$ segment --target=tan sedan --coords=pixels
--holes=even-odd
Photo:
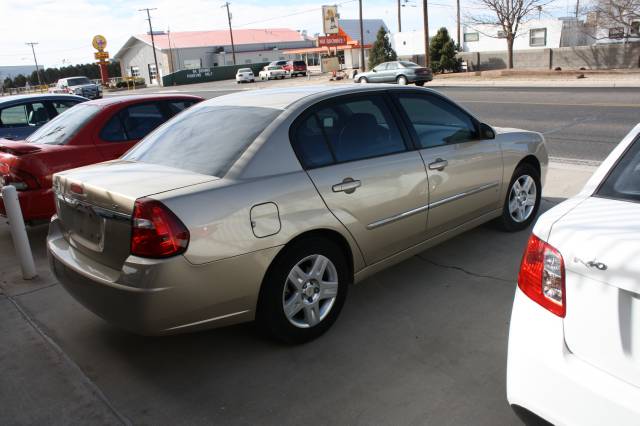
[[[275,337],[297,343],[318,337],[333,324],[343,306],[349,285],[484,222],[495,219],[509,232],[526,228],[537,213],[548,160],[543,137],[535,132],[490,127],[442,95],[428,89],[384,86],[308,87],[244,92],[215,98],[197,105],[158,128],[121,159],[57,174],[54,178],[58,215],[51,221],[48,244],[52,269],[65,288],[81,303],[101,317],[128,330],[144,334],[166,334],[208,328],[253,320]]]

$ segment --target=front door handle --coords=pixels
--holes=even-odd
[[[347,177],[340,183],[332,186],[332,192],[344,192],[348,194],[355,192],[355,190],[361,186],[361,180],[354,180],[353,178]]]
[[[428,164],[428,168],[431,170],[436,170],[440,171],[444,170],[447,166],[449,161],[439,158],[435,160],[435,161]]]

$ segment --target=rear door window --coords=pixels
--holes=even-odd
[[[169,110],[170,116],[173,116],[178,113],[190,107],[197,102],[194,100],[178,100],[174,101],[167,101],[166,104]]]
[[[598,189],[596,194],[602,197],[628,201],[640,202],[640,136],[638,136],[612,169],[609,174]]]
[[[129,140],[141,139],[165,121],[166,119],[159,107],[158,103],[146,103],[144,104],[135,104],[124,109],[120,114],[124,128]]]
[[[55,100],[57,101],[51,101],[51,104],[55,110],[57,114],[64,112],[70,108],[80,102],[75,101],[61,101]]]
[[[19,105],[12,106],[5,108],[0,111],[0,125],[5,128],[23,127],[27,127],[27,109],[25,104]]]

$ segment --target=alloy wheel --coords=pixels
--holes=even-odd
[[[288,274],[283,291],[282,304],[285,315],[290,323],[299,328],[310,328],[315,326],[325,318],[332,309],[338,293],[338,273],[336,267],[330,259],[320,254],[315,254],[306,257],[295,264]]]
[[[509,199],[509,212],[512,219],[517,223],[521,223],[527,220],[531,215],[535,207],[537,198],[537,187],[533,178],[528,175],[522,175],[515,180],[510,190]]]

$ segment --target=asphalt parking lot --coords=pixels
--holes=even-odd
[[[509,318],[520,257],[529,231],[507,235],[486,224],[376,275],[353,287],[339,321],[324,337],[303,346],[285,346],[260,337],[250,324],[179,336],[152,338],[134,336],[108,325],[73,301],[48,271],[44,247],[45,227],[32,228],[29,232],[40,276],[32,282],[21,281],[6,224],[0,225],[0,289],[0,337],[0,397],[4,424],[94,424],[332,424],[499,425],[520,424],[507,405],[505,394],[505,367]],[[577,192],[594,168],[554,163],[544,195],[543,210]]]

